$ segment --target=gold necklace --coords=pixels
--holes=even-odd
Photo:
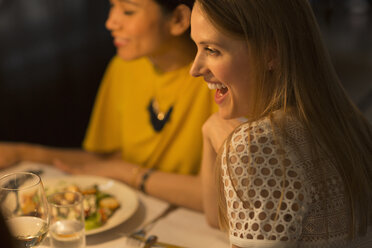
[[[155,88],[154,89],[154,97],[151,99],[149,104],[147,108],[149,112],[150,116],[151,123],[155,131],[160,132],[168,121],[170,120],[170,117],[173,110],[174,105],[179,95],[182,90],[178,89],[177,90],[178,93],[172,94],[172,95],[174,99],[173,103],[166,112],[162,111],[161,111],[159,102],[158,101],[156,97],[157,87],[158,84],[155,80],[154,84]],[[187,77],[188,77],[188,73],[186,73],[182,76]]]
[[[149,112],[150,116],[150,121],[152,125],[152,126],[156,132],[160,132],[163,128],[170,118],[171,114],[173,110],[173,106],[171,106],[167,112],[168,113],[165,113],[161,111],[159,111],[159,107],[158,103],[154,97],[153,99],[151,99],[149,104],[147,108]]]
[[[155,97],[154,97],[152,101],[152,107],[158,120],[162,121],[162,119],[163,121],[165,117],[165,113],[162,111],[160,111],[159,106],[159,104]]]

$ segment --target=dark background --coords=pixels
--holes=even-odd
[[[63,147],[80,146],[87,126],[96,91],[108,62],[115,52],[109,32],[105,30],[104,24],[108,13],[109,4],[108,0],[0,0],[0,141],[23,141]],[[372,121],[372,9],[368,0],[313,0],[312,3],[334,63],[343,82],[352,99],[368,117]]]
[[[25,141],[57,146],[80,146],[89,118],[96,91],[108,62],[115,52],[110,35],[104,26],[109,7],[109,0],[0,0],[0,141]]]

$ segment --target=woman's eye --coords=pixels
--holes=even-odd
[[[132,11],[123,11],[124,16],[125,15],[128,15],[129,16],[134,14],[136,12]]]
[[[204,49],[208,55],[218,55],[219,52],[218,51],[213,49],[209,47],[205,47]]]

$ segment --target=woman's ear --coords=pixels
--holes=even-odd
[[[172,16],[170,22],[170,33],[175,36],[177,36],[182,35],[185,31],[189,29],[190,25],[191,12],[190,8],[183,4],[181,4],[173,11]]]

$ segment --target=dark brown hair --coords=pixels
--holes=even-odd
[[[178,6],[182,4],[186,5],[187,6],[188,6],[191,10],[195,1],[193,0],[153,0],[157,3],[167,12],[171,12]]]

